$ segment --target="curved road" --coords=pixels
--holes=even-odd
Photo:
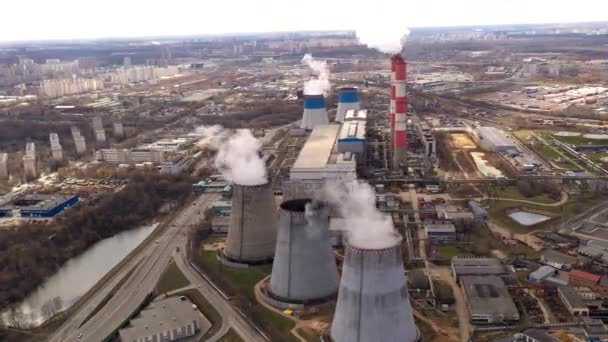
[[[102,341],[124,322],[137,308],[153,290],[164,269],[170,261],[178,247],[182,251],[186,249],[188,227],[200,220],[203,212],[208,208],[219,198],[219,194],[203,194],[186,208],[171,222],[169,226],[155,242],[151,242],[115,273],[102,288],[96,291],[58,330],[49,341],[55,342],[72,341]],[[261,337],[253,327],[239,320],[238,314],[227,301],[220,302],[208,289],[209,284],[199,280],[194,284],[201,284],[199,290],[216,308],[228,322],[232,323],[239,334],[251,341],[260,341]],[[110,292],[126,276],[125,281],[104,306],[91,318],[84,324],[85,319],[94,311],[97,306],[105,300]],[[183,267],[181,258],[176,258],[176,262]],[[188,270],[188,266],[183,274],[192,277]]]

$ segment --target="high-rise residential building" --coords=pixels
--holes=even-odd
[[[0,153],[0,179],[3,179],[8,177],[8,154],[6,153]]]
[[[75,146],[77,154],[82,154],[86,152],[86,142],[85,137],[79,134],[74,136],[73,137]]]
[[[58,134],[56,133],[51,133],[50,135],[51,151],[53,160],[57,161],[61,161],[63,158],[62,147],[60,143]]]
[[[131,57],[127,56],[123,58],[123,64],[124,68],[130,68],[132,64]]]
[[[123,124],[119,122],[115,122],[113,125],[114,131],[114,137],[123,137],[124,135],[124,131]]]
[[[104,129],[102,128],[100,129],[96,129],[95,132],[96,141],[101,143],[105,143],[106,141],[106,134]]]
[[[23,158],[25,176],[28,178],[37,178],[36,152],[35,145],[32,141],[26,144],[26,150],[25,154]]]

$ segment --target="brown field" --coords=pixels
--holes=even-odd
[[[451,134],[450,135],[450,140],[451,144],[454,148],[461,149],[474,149],[478,147],[468,134],[464,133],[453,133]]]

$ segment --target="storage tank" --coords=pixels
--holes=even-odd
[[[274,199],[274,194],[269,182],[261,185],[249,186],[234,184],[232,196],[232,206],[229,229],[225,248],[222,253],[230,261],[241,263],[258,263],[272,260],[276,242],[276,233],[277,215]]]
[[[333,298],[338,291],[339,283],[339,276],[329,236],[329,210],[324,204],[307,199],[296,199],[283,202],[280,206],[277,242],[269,289],[269,295],[273,298],[282,302],[312,304]]]
[[[402,238],[396,233],[394,244],[386,248],[374,249],[347,243],[337,303],[331,330],[331,337],[336,342],[350,342],[354,341],[367,342],[378,341],[413,342],[419,340],[419,333],[415,324],[406,284],[400,246]]]

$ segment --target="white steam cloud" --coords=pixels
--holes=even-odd
[[[259,154],[262,143],[253,136],[250,130],[246,129],[240,129],[235,131],[224,129],[222,126],[217,125],[213,126],[200,126],[195,131],[206,136],[198,142],[198,146],[207,146],[218,150],[215,160],[215,167],[227,180],[239,185],[250,186],[261,185],[267,183],[267,175],[264,161]]]
[[[392,10],[387,10],[387,8],[379,4],[373,8],[366,9],[367,17],[359,19],[355,24],[356,32],[359,39],[362,44],[366,44],[368,47],[377,49],[385,53],[400,53],[410,34],[410,30],[403,23],[403,15],[407,10],[407,2],[395,3],[391,3]],[[376,18],[379,20],[369,20],[369,18]]]
[[[330,74],[329,69],[326,62],[314,59],[311,54],[305,54],[300,63],[307,65],[316,77],[309,80],[305,82],[304,89],[304,93],[308,95],[321,95],[319,94],[327,95],[330,88],[329,76]]]
[[[379,211],[376,207],[376,198],[375,193],[369,184],[361,181],[354,181],[338,184],[328,184],[325,190],[328,201],[334,206],[345,219],[344,229],[349,244],[360,248],[377,249],[381,249],[390,247],[394,245],[396,241],[396,233],[394,229],[392,220],[390,216]]]

